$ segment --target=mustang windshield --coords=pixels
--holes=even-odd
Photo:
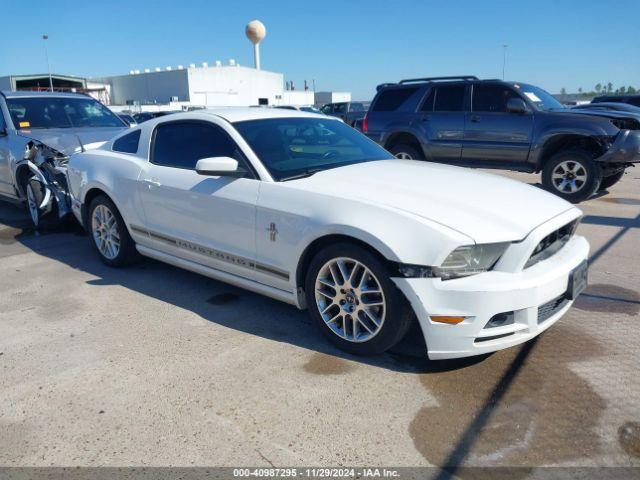
[[[244,121],[235,123],[234,126],[243,137],[275,179],[281,181],[308,176],[319,171],[357,163],[394,158],[391,154],[341,121],[318,118],[297,118],[278,118]]]
[[[46,97],[22,97],[8,98],[6,101],[15,129],[96,127],[123,127],[125,123],[106,107],[91,98]]]

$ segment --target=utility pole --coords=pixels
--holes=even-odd
[[[48,73],[49,79],[50,91],[53,92],[53,84],[50,65],[47,48],[46,44],[48,39],[49,38],[47,34],[43,34],[42,36],[44,47],[47,64]]]
[[[508,45],[506,44],[504,44],[502,45],[503,49],[503,57],[502,76],[503,81],[505,78],[506,57],[506,53]]]

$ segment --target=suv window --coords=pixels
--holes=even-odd
[[[499,85],[474,85],[473,89],[472,104],[472,110],[475,112],[507,112],[507,101],[511,98],[520,98],[514,91],[507,87]]]
[[[351,103],[350,106],[350,111],[355,112],[361,112],[366,111],[364,104],[362,103],[356,102],[358,103]]]
[[[431,88],[429,94],[421,106],[421,111],[426,111],[430,112],[435,111],[447,112],[448,111],[464,111],[465,99],[466,85],[447,85],[445,86],[439,86]]]
[[[385,90],[380,93],[373,107],[373,111],[395,111],[411,96],[418,91],[419,87],[405,87],[401,88],[390,88]]]
[[[169,122],[158,125],[155,130],[151,156],[151,162],[158,165],[186,169],[195,169],[197,161],[203,158],[225,156],[234,158],[244,165],[244,159],[239,149],[227,133],[217,126],[206,122],[180,121],[178,122]]]
[[[121,137],[114,141],[113,145],[112,150],[118,152],[135,154],[138,150],[138,146],[141,133],[141,130],[137,130],[132,132]]]

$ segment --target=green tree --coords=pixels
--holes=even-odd
[[[561,95],[566,95],[567,91],[566,93],[566,89],[567,88],[563,87],[561,89]]]
[[[626,93],[626,87],[624,86],[622,86],[618,89],[620,94],[623,95]]]
[[[599,82],[595,87],[595,90],[599,95],[602,90],[602,86]]]
[[[607,87],[607,93],[611,93],[613,88],[613,84],[610,82],[608,82]]]
[[[636,94],[637,92],[637,91],[633,86],[629,86],[627,89],[627,93],[630,94]]]

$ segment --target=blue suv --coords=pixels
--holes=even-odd
[[[494,80],[481,80],[473,76],[410,79],[380,85],[362,125],[363,132],[399,158],[423,160],[473,167],[496,168],[541,173],[543,185],[550,191],[572,202],[584,201],[597,191],[607,189],[621,179],[627,167],[640,161],[640,121],[626,112],[597,109],[568,110],[544,89],[523,83]]]

